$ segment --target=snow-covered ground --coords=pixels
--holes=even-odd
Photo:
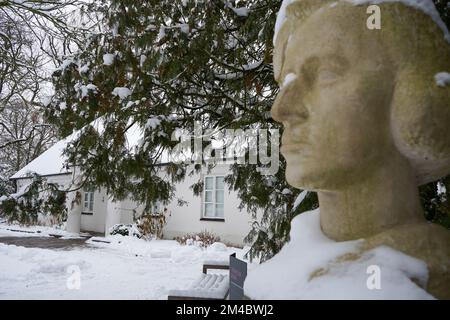
[[[230,254],[236,252],[238,258],[242,259],[246,249],[230,248],[221,243],[215,243],[205,249],[195,245],[180,245],[176,241],[166,240],[147,241],[131,237],[115,236],[89,238],[86,244],[61,230],[42,227],[23,228],[16,226],[8,226],[0,221],[0,299],[167,299],[168,291],[186,289],[201,275],[203,262],[227,261]],[[339,261],[338,257],[357,251],[362,240],[342,242],[335,242],[325,237],[320,229],[319,210],[298,215],[292,222],[291,239],[275,257],[262,264],[249,263],[245,289],[246,295],[253,299],[434,299],[424,289],[428,279],[428,270],[424,262],[387,247],[379,247],[362,254],[359,258]],[[68,243],[72,242],[76,245],[55,249],[28,248],[1,243],[1,237],[19,236],[29,245],[48,239],[53,240],[50,234],[59,234]],[[5,230],[12,229],[39,233],[28,233]],[[312,275],[322,268],[323,274]]]
[[[203,261],[208,260],[227,260],[229,255],[235,252],[241,259],[245,250],[227,247],[219,242],[205,249],[194,245],[188,246],[179,245],[176,241],[162,240],[147,241],[129,237],[112,236],[105,238],[92,238],[87,241],[88,246],[68,249],[50,249],[28,248],[0,243],[0,299],[166,299],[169,289],[184,289],[201,274]],[[20,233],[6,230],[6,224],[0,224],[0,237],[11,236],[44,236],[55,233],[55,229],[38,227],[30,228],[22,228],[22,230],[42,230],[39,234]],[[94,240],[107,240],[112,243],[95,242]]]

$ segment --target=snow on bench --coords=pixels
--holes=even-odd
[[[206,265],[210,265],[223,266],[229,266],[229,260],[205,260],[202,262]]]
[[[229,276],[220,274],[210,274],[202,273],[201,276],[192,283],[187,289],[183,290],[173,290],[169,291],[168,300],[208,299],[216,299],[221,300],[225,299],[228,293],[229,289]]]

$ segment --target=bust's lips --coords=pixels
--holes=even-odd
[[[282,143],[280,150],[281,153],[292,152],[297,152],[300,150],[304,149],[304,148],[306,144],[303,138],[307,136],[305,130],[305,129],[302,125],[301,127],[297,126],[294,130],[286,130],[283,134],[281,140],[281,145]],[[301,133],[300,130],[304,130]]]

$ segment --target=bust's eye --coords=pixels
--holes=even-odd
[[[318,84],[322,84],[324,85],[331,84],[335,82],[339,79],[339,74],[335,71],[329,68],[324,68],[319,70],[317,76],[316,80]]]

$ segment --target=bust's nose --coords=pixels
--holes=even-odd
[[[304,105],[302,99],[301,89],[297,86],[292,86],[288,88],[281,89],[276,98],[272,107],[271,111],[271,115],[274,120],[278,122],[284,123],[289,121],[293,121],[300,122],[304,121],[308,118],[309,114],[308,110]]]

